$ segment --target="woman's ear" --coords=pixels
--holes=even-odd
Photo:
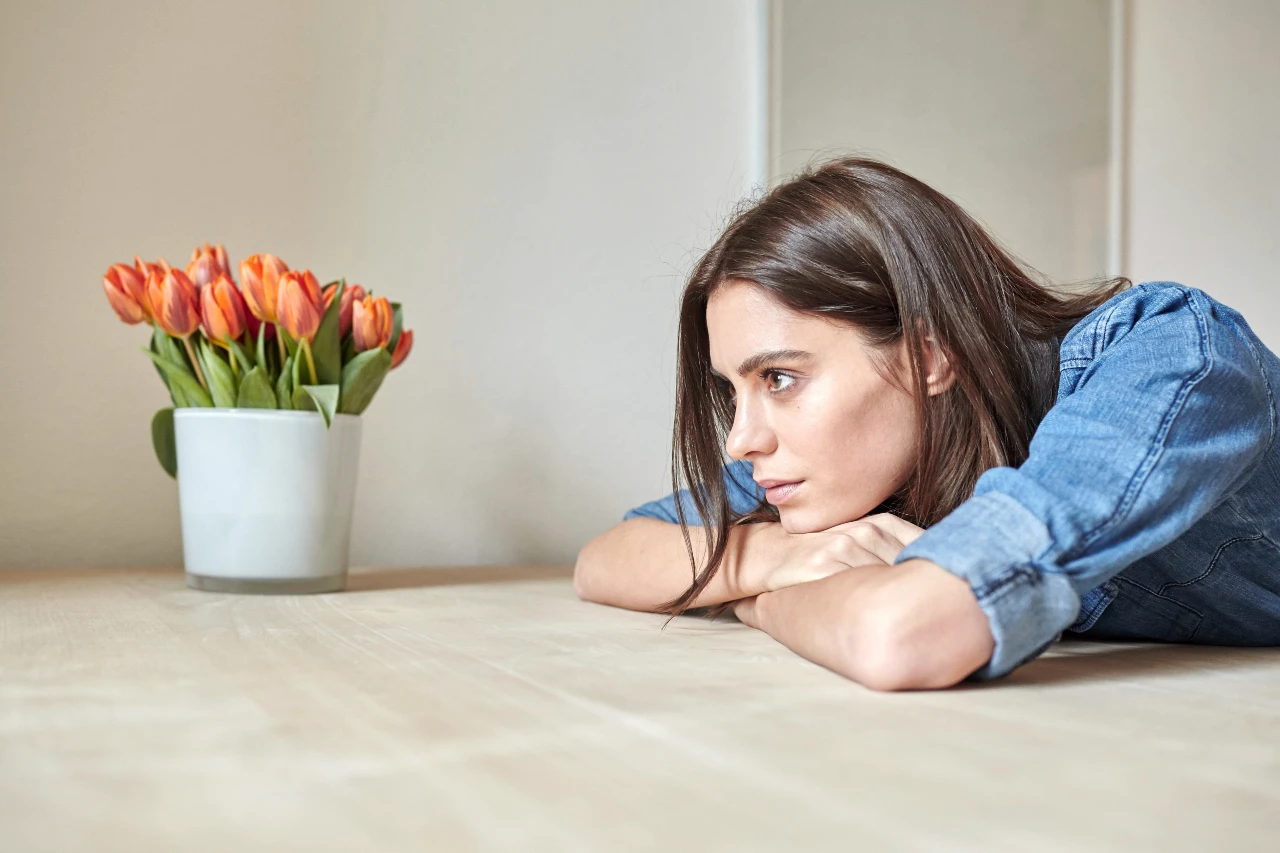
[[[945,350],[932,335],[926,334],[923,321],[919,321],[919,327],[921,335],[922,353],[926,378],[927,395],[933,396],[946,390],[954,384],[955,376],[951,361]],[[910,376],[910,363],[906,337],[904,336],[898,341],[898,365],[902,376]]]
[[[951,361],[943,347],[931,336],[925,336],[922,349],[925,365],[927,388],[927,393],[932,396],[948,389],[956,381]]]

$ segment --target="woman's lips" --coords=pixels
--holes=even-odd
[[[795,482],[782,484],[766,489],[766,498],[769,504],[777,506],[790,499],[795,493],[803,481],[797,481]]]

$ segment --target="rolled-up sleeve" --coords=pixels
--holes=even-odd
[[[968,677],[977,681],[1000,677],[1041,654],[1078,615],[1081,595],[1182,534],[1245,481],[1275,439],[1277,409],[1257,348],[1261,345],[1238,313],[1196,289],[1170,283],[1151,283],[1127,291],[1095,319],[1076,328],[1064,343],[1059,399],[1039,425],[1022,466],[993,468],[981,474],[973,496],[899,552],[895,564],[914,558],[926,558],[968,582],[988,619],[996,644],[991,659]]]
[[[726,465],[723,470],[723,478],[731,510],[736,513],[745,513],[755,508],[764,497],[764,491],[752,480],[752,466],[750,462],[738,460]],[[678,523],[675,501],[679,500],[689,525],[702,526],[702,521],[689,490],[685,489],[662,498],[651,501],[629,510],[623,515],[623,520],[640,517],[648,517],[672,523]]]

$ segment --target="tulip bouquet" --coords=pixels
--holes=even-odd
[[[174,407],[159,410],[152,420],[152,437],[161,466],[175,478],[177,467],[173,419],[174,408],[199,407],[317,410],[328,427],[336,413],[358,415],[368,406],[387,373],[402,363],[412,347],[413,331],[402,328],[402,306],[339,278],[322,288],[310,270],[289,268],[278,256],[256,253],[239,262],[240,288],[234,282],[223,245],[205,245],[194,250],[185,271],[160,259],[152,264],[135,255],[134,265],[112,264],[102,280],[107,299],[119,318],[128,325],[147,323],[154,328],[149,347],[143,347],[169,390]]]

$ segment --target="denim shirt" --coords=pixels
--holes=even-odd
[[[1058,398],[1036,430],[1023,465],[988,469],[978,479],[972,496],[903,549],[893,563],[921,557],[968,581],[989,622],[996,645],[991,659],[968,679],[994,679],[1039,656],[1066,631],[1099,636],[1241,645],[1280,645],[1280,467],[1275,390],[1280,383],[1280,360],[1257,338],[1241,314],[1200,290],[1172,282],[1145,282],[1115,295],[1079,321],[1061,340]],[[752,509],[764,495],[751,479],[751,463],[739,460],[724,468],[730,503],[736,513]],[[676,522],[675,499],[681,500],[691,525],[701,522],[686,490],[629,510],[623,518],[646,516]]]

